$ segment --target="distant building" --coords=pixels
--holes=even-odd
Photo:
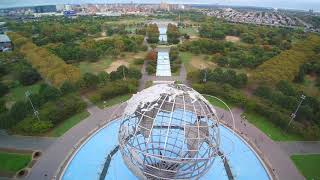
[[[72,10],[72,6],[68,4],[67,3],[64,7],[66,11],[71,11]]]
[[[168,3],[162,2],[160,4],[160,10],[169,11],[170,11],[170,7]]]
[[[54,5],[46,5],[42,6],[36,6],[32,8],[34,13],[51,13],[56,12],[56,6]]]
[[[65,11],[63,12],[64,16],[76,16],[77,15],[76,11],[72,10],[67,10],[69,11]]]
[[[3,34],[8,31],[8,29],[6,25],[6,22],[0,22],[0,34]]]
[[[312,14],[314,13],[314,10],[313,9],[309,9],[309,13]]]
[[[12,49],[12,43],[10,39],[7,35],[3,34],[0,34],[0,52],[2,52],[11,51]]]

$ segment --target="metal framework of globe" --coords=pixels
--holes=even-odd
[[[202,95],[190,88],[184,85],[166,84],[159,84],[144,90],[133,96],[128,102],[119,131],[119,138],[120,150],[125,163],[134,174],[141,179],[196,179],[202,176],[211,166],[219,153],[220,136],[219,129],[219,120],[215,110]]]

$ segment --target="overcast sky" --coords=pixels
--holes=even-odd
[[[162,1],[173,3],[178,3],[191,4],[189,3],[197,4],[195,3],[204,4],[209,4],[230,5],[248,6],[271,7],[276,8],[299,9],[305,9],[303,10],[313,9],[320,12],[320,0],[164,0]],[[0,8],[12,7],[25,6],[35,5],[54,4],[63,4],[96,3],[127,3],[131,2],[138,3],[160,3],[162,0],[0,0]]]

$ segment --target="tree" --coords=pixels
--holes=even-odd
[[[10,115],[15,121],[19,121],[23,119],[27,116],[27,114],[32,112],[32,111],[30,107],[31,105],[27,102],[21,101],[16,102],[11,108],[10,111]]]
[[[159,42],[159,38],[160,34],[157,24],[149,24],[147,28],[147,34],[148,38],[147,39],[148,43],[157,43]]]
[[[167,29],[167,31],[168,43],[177,44],[180,42],[180,35],[181,37],[178,27],[176,25],[169,23]]]
[[[158,53],[154,50],[150,51],[147,55],[146,60],[157,61],[157,55]]]
[[[39,91],[40,96],[44,99],[45,102],[52,100],[54,100],[61,96],[61,92],[57,88],[50,86],[46,84],[42,84]]]
[[[106,72],[99,72],[98,75],[99,83],[103,85],[104,85],[108,82],[110,81],[110,75]]]
[[[8,94],[9,88],[8,87],[0,82],[0,96],[4,96],[7,92]]]
[[[61,93],[65,95],[66,94],[68,94],[76,91],[77,89],[76,85],[71,83],[67,81],[65,82],[64,82],[60,88]]]
[[[98,76],[95,75],[91,73],[88,73],[84,74],[83,78],[86,88],[96,88],[99,83],[99,79]]]
[[[18,76],[20,83],[21,81],[21,84],[25,85],[25,86],[34,84],[35,83],[41,79],[41,77],[39,73],[34,69],[33,68],[29,68],[29,69],[22,70],[21,73],[20,71]]]
[[[241,35],[241,40],[246,43],[252,44],[255,43],[255,38],[252,34],[244,33]]]
[[[297,93],[293,87],[288,81],[282,80],[280,81],[276,84],[277,89],[283,93],[284,94],[288,96],[296,96],[297,94]]]
[[[0,100],[0,114],[7,111],[6,104],[5,106],[5,101],[4,100]]]
[[[19,44],[18,49],[25,57],[28,63],[34,66],[43,79],[50,82],[54,87],[60,87],[63,83],[63,82],[67,80],[71,82],[77,82],[80,78],[80,69],[74,66],[66,64],[64,61],[44,48],[39,47],[34,44],[28,39],[14,32],[10,32],[9,35],[14,45]],[[72,39],[68,39],[69,42]],[[62,34],[64,37],[63,33]]]

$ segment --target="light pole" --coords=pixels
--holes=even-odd
[[[207,70],[208,69],[204,68],[204,75],[203,82],[206,83],[207,81]]]
[[[25,94],[26,97],[29,101],[32,107],[34,114],[37,118],[40,122],[39,113],[35,108],[30,98],[31,93],[28,91],[26,91]]]
[[[125,70],[125,67],[122,68],[123,76],[124,80],[126,80],[125,72],[124,68]]]
[[[301,99],[294,113],[291,114],[291,118],[288,124],[288,128],[292,122],[296,116],[296,115],[298,111],[301,106],[302,102],[305,100],[306,96],[302,94],[300,98],[301,98]]]

